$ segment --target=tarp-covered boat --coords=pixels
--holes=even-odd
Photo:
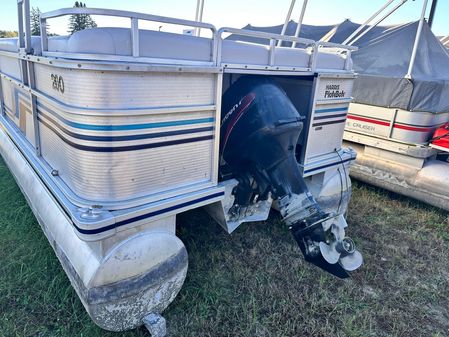
[[[423,16],[419,21],[393,26],[373,26],[356,24],[348,20],[336,25],[318,26],[302,24],[299,36],[337,43],[349,43],[359,47],[352,56],[357,77],[354,83],[353,101],[350,105],[344,137],[346,146],[351,146],[359,152],[356,162],[351,169],[352,176],[375,185],[424,201],[449,211],[449,165],[447,161],[449,148],[433,145],[435,132],[449,120],[449,52],[432,32]],[[291,20],[287,25],[264,27],[254,27],[249,25],[244,28],[271,32],[280,32],[284,30],[289,35],[294,35],[299,25]],[[245,41],[256,42],[254,38],[244,39]],[[291,46],[290,42],[284,42],[284,46]],[[241,40],[238,36],[229,39]]]

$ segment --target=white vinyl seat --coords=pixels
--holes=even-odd
[[[67,44],[70,37],[68,36],[53,36],[49,38],[49,50],[54,51],[63,52],[67,52]],[[18,43],[18,38],[2,38],[0,41],[0,51],[18,52],[19,48]],[[41,40],[40,36],[32,36],[31,41],[31,47],[33,51],[33,55],[39,56],[42,55]]]

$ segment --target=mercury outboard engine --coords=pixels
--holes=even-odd
[[[272,78],[255,76],[241,76],[223,95],[220,149],[221,157],[220,174],[222,180],[234,178],[239,182],[232,190],[234,201],[230,211],[236,217],[258,203],[274,201],[284,221],[288,226],[297,242],[306,260],[342,278],[349,277],[347,272],[358,268],[362,262],[361,254],[356,250],[352,240],[345,237],[341,230],[333,224],[335,220],[334,216],[324,212],[311,194],[301,174],[295,155],[296,147],[303,128],[303,119],[282,88]]]

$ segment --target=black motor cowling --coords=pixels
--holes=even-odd
[[[242,76],[231,85],[222,97],[222,117],[220,133],[220,146],[221,162],[220,171],[222,179],[234,178],[239,182],[233,192],[236,207],[247,206],[260,200],[266,200],[271,197],[276,200],[281,214],[299,245],[307,261],[311,262],[339,277],[347,277],[348,273],[338,264],[329,264],[320,253],[319,242],[326,242],[327,238],[322,224],[331,217],[323,212],[309,191],[300,171],[295,155],[295,150],[303,128],[303,118],[280,86],[272,78],[263,76]]]
[[[302,118],[286,95],[282,88],[271,79],[266,77],[244,76],[231,86],[223,96],[222,111],[227,113],[222,115],[221,134],[220,140],[222,157],[235,175],[243,174],[250,172],[257,176],[261,194],[265,194],[261,187],[270,188],[275,198],[281,198],[287,194],[304,192],[304,187],[299,183],[302,179],[296,163],[295,154],[295,148],[303,127]]]

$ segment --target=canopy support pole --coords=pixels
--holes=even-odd
[[[204,0],[197,0],[197,5],[196,10],[195,21],[200,22],[202,22],[203,15],[204,9]],[[200,32],[201,28],[197,27],[195,29],[195,36],[200,36]]]
[[[309,0],[303,0],[303,4],[298,22],[295,33],[295,37],[299,37],[302,24],[306,9],[308,1]],[[295,40],[292,45],[292,48],[295,48],[297,43]]]
[[[449,44],[449,35],[445,36],[440,39],[440,42],[444,45]]]
[[[396,0],[388,0],[384,5],[367,20],[357,29],[343,42],[343,44],[347,44],[348,43],[361,31],[374,19],[388,7],[391,3],[395,1]]]
[[[288,23],[290,21],[291,15],[295,5],[296,1],[297,0],[292,0],[283,26],[282,28],[281,35],[283,35],[285,34],[287,29]],[[282,40],[279,40],[277,44],[278,47],[280,47],[282,43]]]
[[[424,23],[426,10],[427,8],[428,0],[424,0],[420,19],[415,38],[415,40],[411,57],[408,70],[406,76],[405,74],[405,78],[410,79],[413,77],[411,75],[412,73],[416,57],[418,47],[422,31],[423,23]]]
[[[431,5],[431,9],[430,11],[428,23],[430,27],[431,29],[432,27],[432,26],[436,9],[436,8],[438,1],[439,0],[433,0]]]
[[[362,37],[370,31],[370,30],[374,28],[378,25],[402,6],[406,2],[409,0],[403,0],[393,8],[382,17],[374,23],[374,24],[364,31],[349,43],[347,44],[351,46],[352,45]]]

